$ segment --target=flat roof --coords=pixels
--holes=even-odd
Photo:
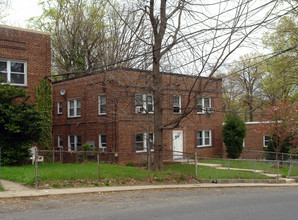
[[[40,31],[29,29],[22,28],[16,27],[5,25],[0,24],[0,28],[4,28],[8,29],[21,31],[34,33],[38,34],[47,35],[51,35],[51,33],[47,32]]]

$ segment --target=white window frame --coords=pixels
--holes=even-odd
[[[197,147],[208,147],[212,146],[212,134],[211,130],[198,130],[197,135]],[[198,136],[200,131],[201,133],[202,131],[202,145],[199,145],[198,137],[200,136]],[[209,144],[204,143],[206,142],[206,132],[210,133],[209,134],[209,138],[208,136],[209,142]]]
[[[197,114],[206,114],[206,110],[207,108],[211,108],[212,107],[211,98],[209,97],[203,97],[199,99],[197,103]],[[205,99],[207,100],[208,99],[209,104],[207,107],[205,104]],[[199,110],[199,103],[201,103],[202,108],[200,112]]]
[[[106,99],[106,95],[104,94],[102,94],[98,96],[98,114],[101,115],[106,115],[107,108]],[[105,106],[105,110],[103,113],[101,110],[101,106]],[[104,104],[102,98],[105,98]]]
[[[82,117],[81,116],[81,100],[79,99],[71,99],[69,100],[68,101],[68,118]],[[72,102],[74,102],[74,108],[73,106],[74,111],[74,115],[70,115],[70,102],[74,101]],[[80,109],[80,113],[78,113],[78,109]],[[78,102],[80,103],[79,108],[78,106]]]
[[[180,114],[181,112],[181,96],[179,95],[173,95],[173,113],[176,114]],[[178,96],[178,106],[176,102],[175,104],[175,98],[177,98]],[[175,107],[177,109],[178,107],[179,111],[177,112],[175,112]]]
[[[137,150],[136,148],[136,153],[147,152],[147,133],[136,133],[136,136],[139,135],[143,135],[143,150]],[[149,140],[149,142],[153,144],[153,149],[152,147],[151,151],[154,151],[154,133],[150,132],[149,131],[149,135],[152,135],[152,139]],[[137,142],[135,139],[135,144],[137,144]],[[134,138],[136,139],[136,137]]]
[[[99,134],[99,149],[103,152],[105,152],[107,148],[107,135],[106,134]],[[102,141],[102,136],[105,135],[106,139],[106,141],[104,144]]]
[[[148,106],[151,105],[152,105],[152,111],[148,111],[149,115],[150,114],[154,113],[154,99],[152,94],[146,94],[140,93],[136,93],[135,96],[135,113],[140,113],[144,114],[147,113]],[[138,95],[142,96],[142,104],[138,103],[136,98]],[[151,99],[151,103],[148,103],[148,97],[152,98]]]
[[[62,135],[58,135],[58,147],[59,149],[63,149],[63,136]],[[61,144],[62,141],[62,146]]]
[[[267,148],[270,141],[271,140],[271,136],[269,135],[264,135],[263,138],[263,147]],[[266,140],[266,137],[269,137],[269,140]],[[267,141],[268,143],[266,146]]]
[[[77,151],[79,146],[80,148],[82,145],[82,143],[77,140],[80,138],[82,142],[82,140],[80,135],[69,135],[68,138],[68,151]],[[71,141],[71,137],[74,137],[74,139],[73,146],[74,144],[73,150],[71,145],[72,144]]]
[[[0,62],[6,62],[7,66],[7,71],[2,71],[2,72],[7,74],[7,82],[3,82],[3,84],[10,83],[10,85],[19,86],[27,86],[27,63],[26,61],[18,60],[14,60],[0,59]],[[11,69],[11,63],[13,62],[20,63],[24,64],[24,73],[18,72],[12,72]],[[11,80],[11,74],[17,74],[24,75],[24,83],[20,84],[21,83],[12,83]],[[1,72],[0,75],[1,77]]]
[[[62,114],[63,112],[62,105],[62,101],[58,101],[57,104],[57,114]],[[61,112],[60,110],[61,108]]]

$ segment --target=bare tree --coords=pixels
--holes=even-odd
[[[143,37],[142,33],[146,30],[134,20],[138,19],[134,13],[128,13],[128,11],[121,8],[116,3],[107,5],[107,1],[103,0],[53,0],[40,2],[43,12],[41,16],[31,18],[31,27],[52,33],[52,60],[54,73],[59,74],[72,72],[77,76],[91,73],[96,70],[109,68],[111,66],[131,67],[136,61],[130,58],[140,47],[140,41],[136,38],[135,33],[137,32]],[[114,14],[116,10],[118,17]]]
[[[252,5],[253,1],[244,0],[234,1],[213,1],[206,3],[183,0],[178,1],[154,0],[148,1],[140,1],[138,6],[150,22],[153,35],[147,44],[151,44],[152,50],[151,56],[152,62],[152,85],[154,100],[154,127],[155,139],[154,148],[155,152],[153,169],[163,169],[163,131],[167,129],[173,129],[179,126],[181,120],[191,113],[197,104],[194,98],[193,89],[199,86],[203,92],[207,85],[208,79],[202,87],[199,77],[204,74],[205,76],[212,77],[225,61],[245,40],[251,33],[265,23],[269,19],[272,9],[275,5],[274,1],[270,1],[261,5]],[[162,98],[164,93],[161,69],[170,65],[172,71],[182,71],[188,69],[187,73],[191,73],[197,77],[190,90],[187,102],[182,114],[171,120],[164,122],[163,117],[163,113]],[[271,7],[263,17],[256,19],[255,15],[259,13],[271,5]],[[192,69],[189,71],[191,63]],[[217,11],[214,16],[214,10]],[[210,14],[211,9],[213,13]]]
[[[3,18],[5,18],[7,15],[7,9],[9,8],[10,4],[10,0],[0,0],[0,22],[2,22]]]

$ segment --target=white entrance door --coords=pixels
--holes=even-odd
[[[173,159],[175,160],[184,158],[183,157],[183,131],[179,130],[175,130],[174,132],[173,130]]]

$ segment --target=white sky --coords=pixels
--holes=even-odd
[[[10,7],[8,11],[7,12],[8,16],[5,19],[5,24],[12,26],[21,27],[26,28],[27,22],[25,21],[31,17],[40,15],[42,12],[41,8],[38,5],[38,0],[10,0]]]

